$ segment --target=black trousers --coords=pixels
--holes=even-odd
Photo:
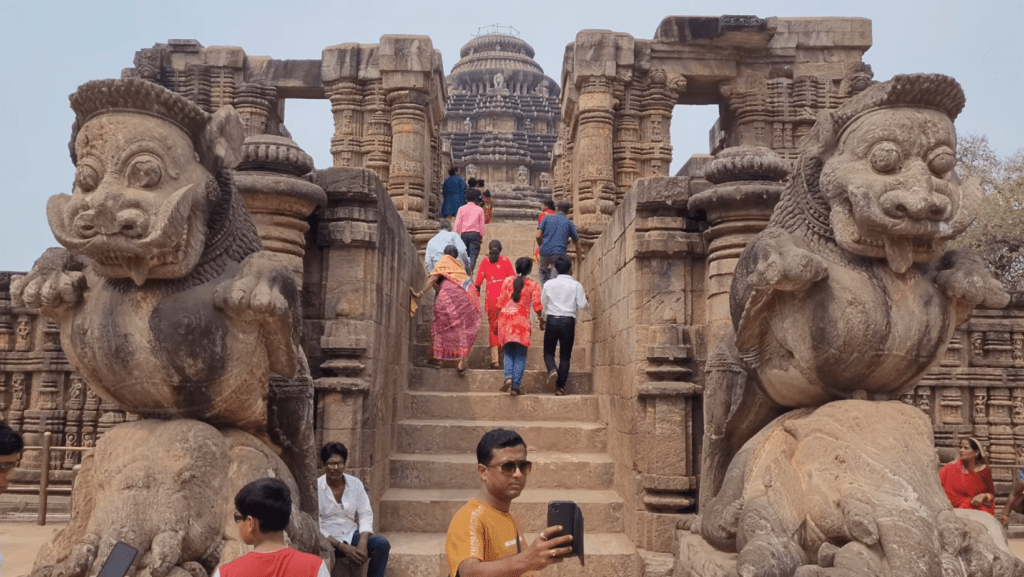
[[[548,372],[557,370],[558,376],[556,384],[560,388],[565,387],[570,369],[570,361],[575,338],[575,325],[576,321],[575,317],[555,316],[548,315],[544,333],[543,353],[545,365]],[[559,362],[556,369],[555,358],[555,348],[559,346]]]
[[[465,232],[460,235],[466,247],[470,263],[467,272],[471,278],[472,277],[475,266],[481,247],[482,236],[477,232]]]

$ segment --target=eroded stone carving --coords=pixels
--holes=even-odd
[[[73,194],[52,196],[46,211],[55,237],[67,248],[47,250],[28,275],[12,279],[12,300],[39,309],[60,325],[63,348],[74,366],[96,392],[145,417],[193,417],[259,431],[266,425],[265,389],[252,383],[266,383],[270,372],[290,376],[296,372],[296,359],[292,336],[297,289],[288,270],[276,255],[262,251],[256,231],[235,192],[230,169],[237,161],[243,133],[239,119],[229,107],[212,116],[156,84],[135,80],[87,82],[71,98],[77,117],[73,157],[77,167]]]
[[[897,403],[860,404],[840,399],[886,398],[911,389],[943,355],[955,328],[968,319],[975,306],[1002,308],[1010,299],[974,253],[945,249],[945,244],[973,222],[981,192],[977,182],[961,182],[954,170],[956,137],[952,123],[966,102],[958,83],[942,75],[905,75],[870,87],[834,111],[822,113],[804,143],[792,180],[775,209],[768,227],[746,248],[736,268],[730,299],[735,337],[718,354],[742,360],[749,376],[709,375],[707,402],[712,407],[705,435],[701,533],[714,546],[739,552],[737,571],[744,575],[792,575],[801,565],[820,565],[799,575],[873,574],[868,567],[887,567],[892,574],[933,575],[946,563],[972,563],[964,545],[948,546],[949,534],[963,530],[941,496],[927,417]],[[841,556],[857,559],[864,569],[845,573],[839,572]],[[841,459],[822,458],[829,444],[847,444]],[[791,407],[808,407],[781,417],[765,429],[761,427]],[[993,563],[991,545],[973,542]],[[892,459],[906,449],[918,459]],[[867,434],[861,418],[879,429]],[[915,513],[899,513],[912,502]]]
[[[91,389],[129,413],[147,417],[180,419],[169,423],[151,421],[123,424],[123,412],[100,442],[96,459],[84,471],[74,520],[37,559],[33,575],[94,573],[93,563],[119,538],[149,553],[142,563],[152,575],[186,571],[196,562],[209,572],[221,559],[223,533],[233,495],[223,480],[232,475],[243,484],[270,471],[295,483],[268,445],[267,395],[271,374],[294,377],[300,364],[298,343],[298,287],[288,264],[280,256],[263,250],[256,230],[235,189],[231,168],[240,160],[244,129],[237,113],[228,105],[211,115],[188,100],[146,80],[130,79],[87,82],[70,99],[76,118],[72,136],[72,159],[77,167],[73,193],[53,196],[46,207],[52,231],[64,248],[47,250],[28,275],[12,278],[10,295],[17,306],[37,307],[59,325],[63,351],[90,387],[87,403],[95,404]],[[302,549],[316,549],[316,533],[299,532],[291,536]],[[237,444],[259,447],[260,458],[231,458]],[[162,449],[180,453],[169,470]],[[93,445],[92,431],[83,431],[83,446]],[[148,506],[168,509],[166,515],[144,510]],[[227,427],[221,431],[191,418]]]

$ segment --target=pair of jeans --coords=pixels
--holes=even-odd
[[[513,342],[509,342],[504,345],[504,374],[505,378],[512,379],[512,388],[519,390],[526,367],[528,349],[525,345]]]
[[[367,545],[368,564],[367,573],[367,577],[384,577],[387,564],[389,559],[390,549],[390,544],[386,538],[378,534],[374,534],[369,537]],[[360,534],[358,530],[353,534],[350,545],[354,546],[358,546],[360,538]],[[344,559],[344,555],[336,549],[334,550],[336,562]]]
[[[461,238],[466,246],[468,258],[469,258],[470,263],[466,273],[472,278],[476,263],[481,248],[482,236],[479,232],[465,232],[460,234]]]
[[[549,315],[546,320],[543,347],[545,367],[549,373],[557,370],[558,376],[556,384],[558,388],[565,388],[570,368],[570,361],[575,338],[575,329],[576,319],[573,317]],[[559,361],[557,368],[554,360],[556,347],[559,347]]]
[[[542,255],[539,256],[540,281],[542,285],[548,280],[557,276],[557,273],[551,265],[552,260],[556,255],[555,254],[549,255]]]

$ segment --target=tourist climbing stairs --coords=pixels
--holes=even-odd
[[[480,491],[475,452],[476,443],[486,431],[499,427],[515,429],[524,437],[534,466],[522,495],[513,502],[512,512],[531,543],[545,526],[547,503],[556,500],[573,500],[581,505],[586,524],[585,565],[573,558],[542,571],[541,576],[582,576],[639,575],[639,555],[624,531],[623,501],[614,489],[614,464],[608,453],[606,425],[598,397],[593,394],[587,352],[576,347],[566,396],[555,396],[547,386],[542,356],[543,333],[534,327],[521,397],[498,392],[504,378],[501,369],[491,369],[486,314],[470,359],[469,370],[461,377],[452,362],[440,368],[429,367],[429,306],[417,316],[420,327],[413,353],[416,364],[406,390],[399,395],[396,447],[390,459],[389,486],[380,502],[377,525],[392,543],[389,577],[440,577],[448,574],[444,549],[446,531],[455,511]],[[536,223],[520,222],[490,226],[482,247],[494,236],[503,242],[503,254],[512,260],[533,254]]]

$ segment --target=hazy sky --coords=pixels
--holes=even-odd
[[[582,29],[609,29],[651,39],[661,19],[670,14],[699,15],[745,14],[763,17],[856,16],[873,20],[873,47],[864,55],[879,81],[908,72],[941,72],[958,78],[967,93],[967,107],[957,122],[958,131],[987,134],[995,150],[1004,156],[1024,145],[1024,122],[1019,105],[1024,89],[1021,32],[1024,28],[1024,8],[1019,0],[932,1],[922,8],[902,1],[746,1],[662,0],[566,2],[559,0],[413,2],[404,0],[314,0],[226,2],[211,0],[154,1],[0,2],[0,234],[0,270],[26,271],[46,247],[56,245],[45,219],[45,202],[51,195],[71,191],[73,171],[67,148],[73,117],[66,97],[87,80],[120,76],[121,69],[131,66],[135,51],[172,38],[195,38],[205,45],[241,45],[249,55],[265,55],[281,59],[319,59],[323,48],[344,42],[377,43],[382,34],[419,34],[429,36],[442,54],[446,73],[457,61],[460,47],[487,24],[512,25],[536,51],[536,59],[548,75],[558,80],[565,46]],[[333,129],[328,101],[288,101],[286,124],[299,144],[312,155],[318,168],[330,166],[329,141]],[[718,112],[708,107],[689,109],[677,107],[673,120],[674,170],[692,153],[707,152],[707,133]]]

